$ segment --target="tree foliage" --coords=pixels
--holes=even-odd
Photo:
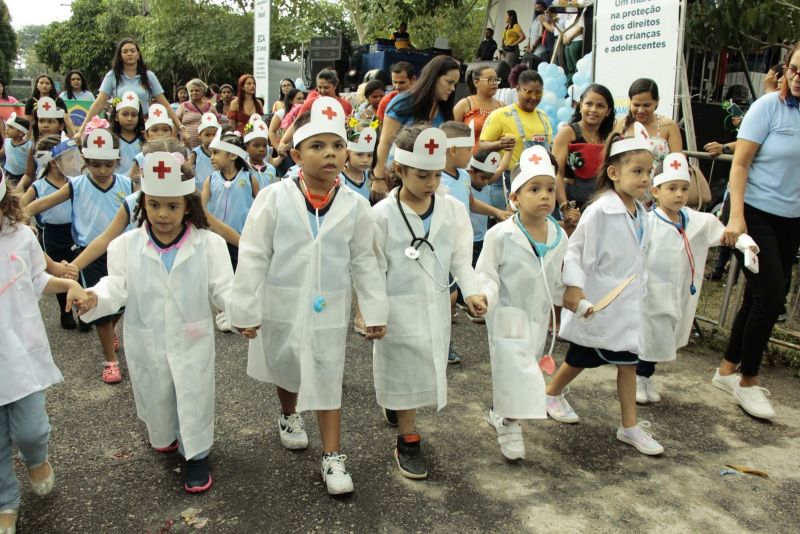
[[[10,16],[7,6],[4,0],[0,0],[0,78],[8,85],[17,55],[17,40],[16,35],[11,25]]]
[[[312,37],[342,35],[349,39],[354,39],[356,35],[353,27],[347,19],[342,3],[334,0],[273,0],[271,7],[270,50],[270,58],[279,59],[286,57],[293,61],[301,59],[303,49],[307,48]]]
[[[50,73],[47,65],[42,62],[37,55],[35,47],[47,25],[25,25],[17,31],[18,48],[18,52],[15,75],[22,78],[31,78],[43,73]]]

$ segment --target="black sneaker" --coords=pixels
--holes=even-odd
[[[208,464],[208,457],[196,460],[187,460],[185,468],[184,489],[190,493],[199,493],[207,491],[212,485],[213,481]]]
[[[395,410],[387,409],[382,407],[382,412],[385,420],[389,425],[395,427],[398,425],[397,414]]]
[[[398,467],[402,475],[411,479],[425,479],[427,476],[427,469],[425,460],[421,450],[421,438],[417,432],[406,437],[398,435],[397,440],[397,445],[394,454]],[[407,442],[408,438],[412,442]]]
[[[77,325],[72,313],[70,312],[61,312],[60,321],[62,329],[69,330],[73,330],[77,328]]]

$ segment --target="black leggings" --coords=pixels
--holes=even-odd
[[[728,345],[724,358],[731,363],[741,364],[741,374],[750,378],[758,375],[760,364],[773,327],[785,303],[785,286],[786,274],[790,272],[800,244],[800,218],[788,218],[770,214],[745,204],[744,215],[748,233],[760,248],[758,260],[759,273],[753,273],[746,269],[742,270],[746,278],[746,285],[742,304],[734,320]],[[738,262],[743,263],[743,254],[735,250]]]
[[[41,230],[42,247],[45,253],[49,255],[54,262],[59,263],[63,261],[71,262],[76,257],[73,240],[71,232],[71,223],[65,224],[44,224]],[[56,297],[59,307],[59,311],[63,314],[68,313],[64,311],[66,306],[66,293],[57,293]]]

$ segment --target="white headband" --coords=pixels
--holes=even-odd
[[[214,138],[209,146],[210,148],[227,152],[235,155],[241,158],[246,162],[249,156],[245,150],[231,143],[225,142],[221,140],[222,129],[218,129]]]
[[[174,129],[174,125],[169,116],[167,109],[162,104],[152,104],[148,110],[148,116],[145,125],[145,130],[149,130],[153,126],[159,124],[164,124],[169,126]]]
[[[116,106],[116,112],[124,108],[129,107],[137,110],[138,111],[140,107],[139,99],[135,92],[131,91],[126,91],[123,95],[120,101]]]
[[[182,180],[181,173],[181,163],[175,154],[164,152],[155,152],[145,156],[141,182],[141,190],[147,195],[165,197],[185,196],[193,193],[196,189],[194,180]]]
[[[366,127],[359,133],[358,138],[354,141],[348,141],[348,148],[351,152],[362,153],[373,153],[377,140],[377,133],[372,127]]]
[[[244,142],[247,143],[252,140],[258,138],[268,139],[268,127],[258,114],[253,114],[247,124],[251,126],[251,130],[244,135]]]
[[[82,150],[83,155],[86,159],[105,160],[114,160],[119,159],[119,149],[113,148],[113,138],[111,132],[102,128],[98,128],[91,131],[88,135],[86,145]]]
[[[651,152],[653,150],[649,135],[645,127],[640,122],[635,122],[633,126],[633,136],[616,141],[612,143],[609,156],[610,157],[626,152],[638,150],[645,150]]]
[[[500,153],[495,152],[491,152],[486,158],[485,162],[481,162],[472,157],[469,163],[469,166],[478,170],[494,174],[499,166],[501,159]]]
[[[539,145],[535,145],[523,151],[520,157],[520,173],[513,179],[509,193],[516,193],[523,185],[531,179],[537,176],[547,176],[556,179],[556,173],[549,154],[545,148]]]
[[[49,97],[41,97],[36,104],[36,118],[54,118],[58,119],[64,117],[64,110],[57,107],[56,101]]]
[[[443,170],[446,165],[446,149],[447,139],[445,134],[439,128],[428,128],[419,134],[414,143],[413,151],[408,151],[396,148],[394,158],[397,163],[421,170]]]
[[[341,103],[336,99],[329,97],[318,97],[312,104],[310,112],[310,121],[306,124],[298,128],[294,133],[292,138],[295,148],[303,141],[312,136],[325,133],[330,133],[338,136],[347,142],[347,135],[345,123],[345,114]]]
[[[666,182],[675,180],[679,180],[691,183],[689,171],[689,165],[685,156],[681,153],[670,153],[664,160],[662,164],[662,172],[653,178],[653,185],[658,186]]]
[[[457,137],[455,138],[447,138],[446,148],[472,148],[474,145],[474,137]]]
[[[16,122],[17,117],[16,113],[11,113],[6,123],[8,127],[13,127],[24,134],[28,134],[29,129]]]

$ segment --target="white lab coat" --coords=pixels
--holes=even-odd
[[[123,329],[125,353],[139,417],[146,423],[152,445],[157,448],[166,447],[176,438],[175,432],[178,428],[187,459],[212,448],[214,429],[215,372],[214,322],[211,305],[222,309],[229,296],[233,274],[225,242],[221,237],[209,231],[190,226],[185,240],[178,250],[171,271],[167,272],[144,227],[126,233],[111,241],[108,250],[108,274],[92,290],[98,295],[98,306],[83,317],[87,321],[114,313],[124,306],[125,316]]]
[[[53,360],[38,303],[44,289],[51,277],[45,272],[46,264],[41,248],[30,228],[22,224],[12,225],[4,216],[0,222],[0,289],[20,275],[11,285],[0,292],[0,406],[4,406],[64,380]]]
[[[659,218],[654,211],[649,213],[650,246],[647,253],[647,266],[648,276],[643,303],[642,352],[639,357],[644,361],[658,362],[675,360],[677,349],[688,343],[702,285],[705,265],[709,247],[719,246],[725,227],[714,215],[683,208],[688,218],[686,232],[695,261],[694,284],[697,290],[695,295],[690,294],[691,274],[690,264],[683,240],[674,225]],[[658,214],[668,220],[667,216],[659,210]]]
[[[649,241],[648,221],[642,205],[637,202],[643,229],[643,237],[640,244],[637,240],[634,226],[625,206],[615,191],[607,191],[587,207],[569,241],[562,278],[564,285],[582,288],[589,302],[596,302],[634,273],[638,275],[615,301],[589,319],[583,319],[564,308],[562,314],[560,337],[583,346],[614,351],[627,351],[640,355],[641,305],[646,279],[646,251]]]
[[[238,266],[234,279],[230,310],[231,323],[237,327],[260,327],[257,338],[249,342],[247,373],[251,376],[298,394],[298,411],[340,409],[347,331],[351,308],[351,291],[354,284],[366,326],[386,325],[387,312],[385,281],[379,273],[373,248],[374,226],[368,201],[347,187],[340,187],[322,222],[318,235],[314,239],[304,196],[293,179],[285,179],[262,190],[258,195],[248,215],[240,241]],[[323,296],[328,306],[321,312],[313,311],[313,302],[319,296]]]
[[[543,260],[544,270],[529,241],[513,217],[496,225],[487,232],[476,269],[481,288],[488,300],[489,310],[486,320],[489,339],[493,384],[493,408],[499,415],[514,419],[546,419],[545,400],[545,383],[538,362],[544,351],[552,311],[548,288],[555,306],[561,306],[564,287],[561,280],[562,263],[567,250],[567,236],[553,221],[549,221],[547,244],[555,247],[546,253]],[[556,244],[560,232],[561,238]]]
[[[394,189],[387,197],[372,208],[376,219],[375,247],[380,272],[386,275],[389,310],[386,337],[374,343],[373,356],[374,381],[378,404],[386,408],[398,410],[435,406],[440,410],[447,404],[446,368],[451,326],[450,290],[441,286],[448,284],[448,272],[452,273],[465,297],[477,295],[480,289],[472,266],[472,228],[465,206],[453,197],[436,194],[428,239],[432,244],[441,265],[440,269],[430,249],[424,244],[419,249],[421,266],[406,256],[405,251],[413,240],[397,206],[398,189]],[[404,212],[417,237],[425,235],[422,219],[412,210],[403,204]]]

